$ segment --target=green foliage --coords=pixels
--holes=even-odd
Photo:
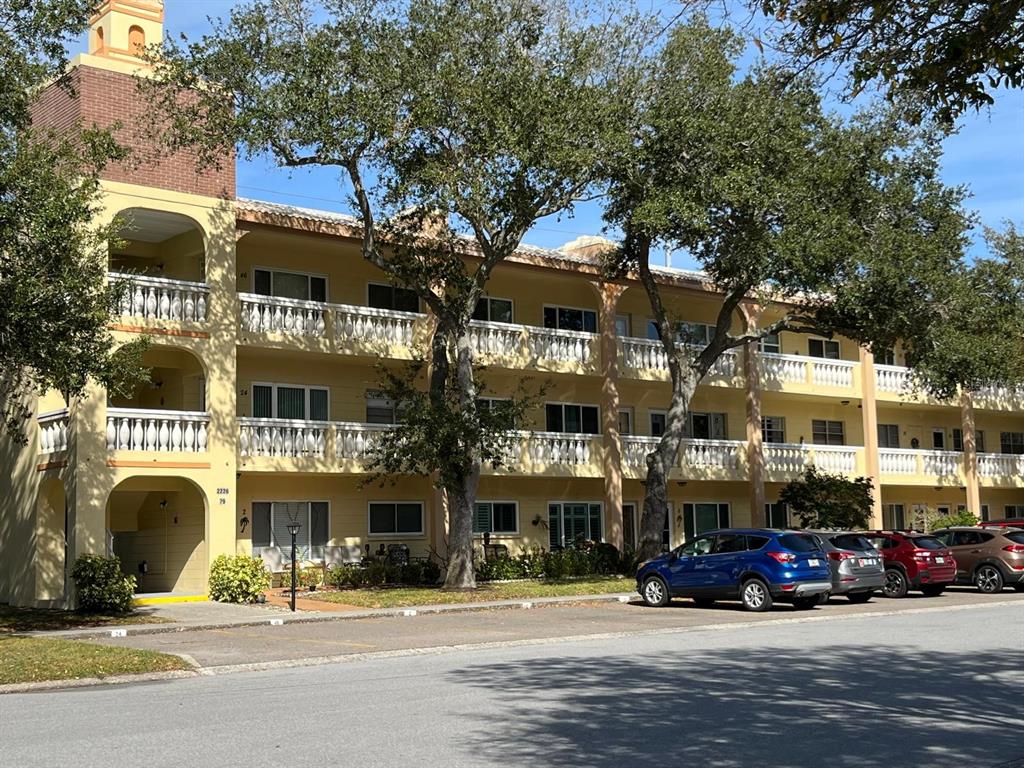
[[[80,611],[88,613],[125,613],[133,610],[133,597],[137,581],[133,575],[126,575],[122,572],[119,558],[94,555],[82,555],[76,560],[71,574],[75,583],[78,607]]]
[[[220,554],[211,565],[209,581],[209,596],[212,601],[234,603],[253,603],[270,585],[270,574],[261,558],[245,555],[228,556]]]
[[[780,490],[779,501],[787,505],[788,509],[800,519],[801,528],[829,528],[855,530],[866,528],[870,519],[873,501],[871,480],[863,477],[852,479],[819,471],[813,466],[809,466],[802,477],[791,481]]]
[[[313,586],[319,586],[325,583],[324,580],[325,576],[323,567],[315,565],[307,565],[306,567],[297,567],[297,588],[307,588]],[[291,589],[292,584],[292,576],[290,566],[280,573],[281,588]]]
[[[431,560],[413,560],[404,565],[395,565],[378,559],[365,565],[357,564],[349,564],[332,567],[327,572],[327,583],[339,589],[355,589],[367,586],[397,585],[414,586],[434,586],[440,577],[440,567]]]
[[[978,524],[979,518],[970,513],[966,508],[961,508],[948,514],[941,515],[934,509],[926,507],[916,510],[912,523],[912,527],[919,530],[932,531],[953,526],[973,526]]]
[[[623,561],[618,550],[612,544],[602,543],[590,548],[571,548],[549,552],[535,548],[522,551],[514,556],[502,556],[486,559],[479,558],[476,562],[477,578],[483,581],[494,581],[537,578],[556,580],[571,577],[582,577],[597,574],[605,575],[623,572]]]
[[[783,23],[777,43],[804,61],[831,59],[830,66],[848,66],[853,94],[880,80],[891,99],[908,98],[937,113],[942,119],[950,121],[967,109],[992,105],[997,88],[1020,88],[1024,82],[1024,2],[1020,0],[939,0],[923,3],[912,0],[761,0],[753,4]]]

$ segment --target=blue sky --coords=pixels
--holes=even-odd
[[[983,112],[970,114],[961,119],[959,132],[946,140],[943,178],[948,184],[965,185],[971,192],[969,206],[977,212],[983,224],[998,228],[1006,218],[1024,224],[1024,90],[999,92],[995,107]],[[238,196],[248,197],[309,207],[350,212],[336,172],[327,170],[289,172],[264,162],[240,162],[237,171]],[[572,217],[554,217],[538,222],[526,239],[530,244],[555,248],[581,234],[601,234],[600,204],[590,203],[579,206]],[[234,4],[234,0],[165,0],[165,31],[175,36],[182,32],[193,38],[210,30],[207,16],[223,17]],[[672,266],[693,267],[685,254],[675,254]],[[976,244],[974,253],[982,251]]]

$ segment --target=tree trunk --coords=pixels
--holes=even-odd
[[[464,445],[465,455],[454,460],[468,469],[459,488],[447,489],[451,500],[450,516],[449,563],[444,589],[472,589],[476,587],[473,559],[473,515],[481,470],[481,461],[479,447],[472,445]],[[456,369],[460,409],[465,413],[476,408],[476,387],[473,375],[473,358],[468,329],[463,328],[456,339]]]

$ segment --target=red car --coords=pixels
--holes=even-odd
[[[1004,519],[994,520],[980,522],[977,527],[986,528],[1013,528],[1024,529],[1024,518],[1008,518]]]
[[[870,531],[863,534],[881,553],[885,567],[885,580],[882,592],[886,597],[897,598],[905,596],[910,589],[920,590],[925,596],[937,596],[956,579],[956,563],[951,552],[944,543],[934,536],[912,531]]]

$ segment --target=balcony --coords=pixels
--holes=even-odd
[[[923,485],[954,485],[959,486],[963,484],[963,453],[954,451],[879,448],[879,469],[883,481],[892,484]]]
[[[666,356],[661,341],[627,337],[619,339],[619,363],[622,369],[622,375],[631,378],[668,381],[670,377]],[[737,350],[729,350],[714,363],[704,383],[726,386],[742,387],[742,368]],[[694,352],[700,351],[695,347],[689,347]]]
[[[773,353],[758,353],[757,357],[761,374],[762,386],[768,390],[802,392],[810,394],[823,394],[822,390],[826,390],[828,394],[847,395],[856,395],[859,389],[855,373],[859,364],[853,361],[839,360]]]
[[[802,475],[806,468],[812,465],[825,472],[853,476],[859,473],[859,456],[863,451],[863,447],[853,446],[831,446],[806,444],[764,443],[763,448],[766,478],[770,482],[786,482]]]
[[[991,487],[1024,487],[1024,455],[988,453],[978,453],[977,460],[979,482],[982,486]]]
[[[533,368],[573,373],[596,373],[598,369],[598,335],[593,333],[475,320],[470,325],[470,337],[474,352],[480,362],[512,369]]]
[[[716,480],[743,480],[747,477],[745,441],[688,439],[682,442],[678,465],[670,473],[671,479]],[[622,466],[623,478],[645,479],[647,474],[646,456],[660,443],[660,438],[643,436],[622,436]]]
[[[108,451],[123,451],[169,453],[201,453],[207,450],[209,423],[209,414],[203,412],[107,407],[106,442]]]
[[[128,274],[119,272],[109,272],[109,281],[127,283],[127,288],[121,300],[118,311],[121,318],[134,323],[173,323],[206,324],[209,298],[209,288],[205,283]]]
[[[68,409],[62,409],[39,414],[37,418],[39,429],[39,453],[45,455],[66,451],[69,445],[68,440],[69,420]]]

